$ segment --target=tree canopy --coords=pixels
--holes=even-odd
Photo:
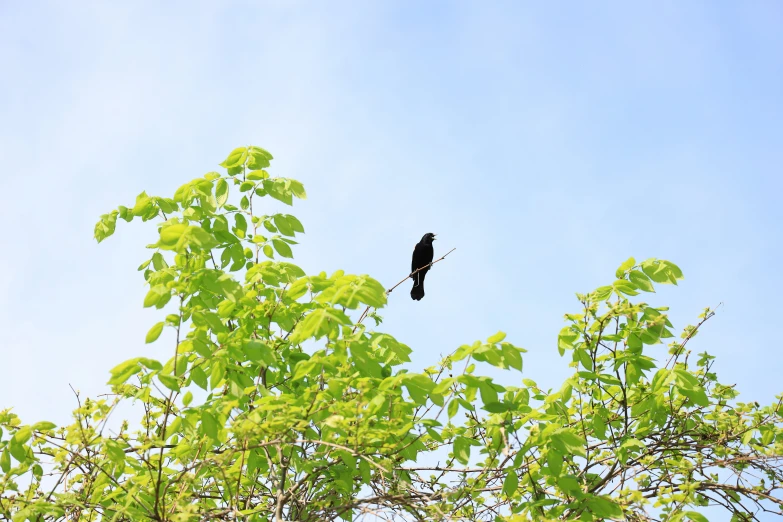
[[[139,357],[120,363],[109,372],[110,393],[97,399],[79,397],[71,425],[26,424],[10,409],[0,411],[0,516],[10,520],[148,520],[183,522],[206,520],[295,521],[346,520],[665,520],[671,522],[708,520],[700,508],[717,505],[735,520],[753,520],[767,512],[782,514],[783,395],[765,405],[739,402],[736,387],[719,383],[709,353],[694,353],[694,336],[715,311],[706,308],[696,324],[676,335],[664,308],[649,306],[641,298],[660,284],[676,284],[684,275],[674,263],[657,259],[624,261],[607,285],[577,296],[578,304],[555,339],[557,350],[574,372],[558,389],[546,390],[521,375],[525,350],[506,340],[504,332],[454,349],[436,365],[417,372],[404,368],[413,349],[379,329],[388,291],[370,275],[310,274],[289,261],[304,226],[293,214],[270,212],[272,198],[286,205],[307,197],[302,183],[268,173],[272,155],[258,146],[236,148],[221,165],[222,169],[185,183],[170,198],[140,194],[132,206],[122,206],[100,217],[94,232],[99,243],[115,233],[118,221],[157,221],[151,256],[138,267],[149,287],[142,306],[160,310],[160,320],[146,333],[146,343],[157,342],[165,328],[173,331],[174,343],[159,350],[164,360]],[[123,402],[140,406],[140,420],[109,423],[112,412]],[[502,385],[486,374],[487,364],[515,374],[516,386]]]

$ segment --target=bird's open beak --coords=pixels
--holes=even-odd
[[[436,238],[436,234],[433,234],[433,240],[437,239]]]

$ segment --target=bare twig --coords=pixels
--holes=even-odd
[[[396,284],[391,288],[385,291],[387,296],[395,289],[403,283],[409,278],[420,271],[430,267],[435,264],[443,260],[452,252],[457,248],[453,248],[441,257],[426,265],[415,270]]]
[[[420,271],[426,269],[439,262],[443,260],[451,253],[457,248],[455,247],[441,257],[424,266],[419,268],[415,270],[405,277],[392,287],[385,292],[387,296],[395,289],[406,281],[414,275]],[[366,318],[369,311],[371,307],[367,306],[360,316],[354,327],[353,331],[354,333],[359,324]]]

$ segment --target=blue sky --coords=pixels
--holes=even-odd
[[[676,327],[692,323],[704,307],[725,303],[690,346],[718,355],[716,369],[723,383],[736,383],[744,399],[769,403],[783,388],[783,358],[776,339],[780,329],[783,121],[783,4],[760,2],[555,3],[403,2],[185,2],[153,3],[4,2],[0,4],[0,188],[4,196],[0,211],[0,332],[0,406],[13,406],[25,419],[64,422],[75,404],[68,383],[92,396],[103,393],[111,366],[142,353],[166,360],[171,350],[163,343],[144,345],[144,335],[160,313],[142,309],[143,278],[135,272],[155,231],[150,225],[121,223],[116,236],[98,246],[91,237],[96,217],[142,192],[169,196],[184,182],[210,171],[236,146],[256,143],[275,154],[272,173],[302,180],[310,198],[293,209],[308,231],[294,255],[304,269],[369,273],[388,286],[406,275],[413,246],[425,232],[437,232],[436,253],[458,249],[428,275],[426,299],[412,303],[403,287],[391,295],[383,328],[414,348],[413,368],[425,367],[460,345],[505,330],[511,341],[527,348],[525,376],[552,387],[570,373],[554,346],[565,313],[577,310],[574,293],[612,282],[615,268],[629,256],[668,258],[681,266],[686,278],[679,287],[663,287],[649,302],[669,305]]]

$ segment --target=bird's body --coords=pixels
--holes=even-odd
[[[412,257],[411,271],[412,273],[411,277],[414,283],[411,293],[411,298],[418,301],[422,299],[425,295],[423,286],[426,274],[430,268],[429,264],[432,263],[434,255],[433,241],[435,240],[435,234],[427,233],[422,238],[420,242],[415,246]]]

